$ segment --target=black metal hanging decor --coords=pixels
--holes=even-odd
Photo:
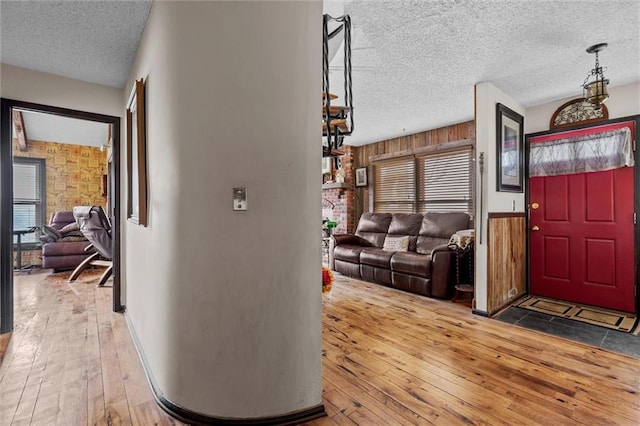
[[[344,141],[344,137],[349,135],[354,131],[352,93],[351,66],[351,22],[349,14],[334,19],[326,13],[323,17],[323,140],[323,157],[335,157],[345,154],[340,149]],[[329,63],[329,42],[337,38],[342,37],[341,43],[344,51],[344,95],[340,97],[330,92]],[[340,98],[344,105],[331,105],[331,101]],[[333,29],[329,31],[330,22]]]

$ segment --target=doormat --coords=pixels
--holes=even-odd
[[[529,296],[515,306],[551,315],[566,318],[612,329],[619,331],[626,332],[640,333],[637,315],[623,312],[594,307],[586,305],[581,305],[570,302],[544,298],[535,296]]]

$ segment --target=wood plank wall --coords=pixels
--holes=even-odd
[[[354,210],[353,218],[356,223],[363,212],[371,211],[371,200],[373,184],[371,164],[378,158],[382,157],[389,158],[412,154],[421,148],[432,146],[441,145],[466,139],[475,142],[475,121],[469,121],[415,134],[382,141],[354,148],[353,156],[354,160],[354,168],[367,167],[368,179],[368,187],[355,187],[354,202]]]
[[[488,243],[487,311],[490,315],[496,312],[509,303],[526,293],[526,220],[525,213],[489,213],[488,228]]]

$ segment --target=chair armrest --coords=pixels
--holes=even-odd
[[[366,241],[357,236],[350,234],[336,234],[332,235],[329,241],[329,267],[331,270],[335,270],[335,265],[334,252],[335,248],[339,245],[348,245],[346,244],[365,246],[372,246]]]
[[[445,244],[446,245],[440,245],[435,247],[431,252],[432,257],[436,255],[437,253],[444,252],[452,253],[452,251],[449,246]]]
[[[334,246],[350,244],[357,245],[370,246],[367,242],[363,240],[359,237],[351,234],[337,234],[331,236],[331,242],[333,242]]]
[[[431,277],[432,283],[432,296],[440,298],[448,298],[452,295],[453,289],[453,284],[451,281],[451,276],[454,259],[454,251],[450,249],[447,245],[441,245],[434,248],[431,253],[432,267]]]
[[[39,241],[43,243],[43,244],[55,242],[56,241],[54,238],[47,235],[42,235],[39,237]]]

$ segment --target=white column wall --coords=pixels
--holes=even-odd
[[[245,418],[275,416],[321,405],[321,301],[320,206],[321,2],[155,2],[124,93],[127,97],[136,79],[145,78],[149,191],[149,225],[145,228],[125,221],[126,293],[128,317],[134,328],[150,370],[163,396],[183,408],[214,417]],[[232,211],[233,187],[248,188],[248,212]],[[123,190],[123,209],[127,193]]]
[[[524,193],[500,192],[496,191],[497,179],[497,150],[496,107],[497,103],[501,103],[521,115],[525,116],[525,109],[506,94],[489,82],[482,82],[475,85],[476,162],[475,173],[476,182],[475,225],[476,233],[475,256],[475,310],[487,312],[487,264],[488,260],[487,245],[487,234],[488,212],[525,212],[525,200]],[[484,174],[481,187],[479,156],[484,151]],[[479,201],[482,193],[482,202]]]

